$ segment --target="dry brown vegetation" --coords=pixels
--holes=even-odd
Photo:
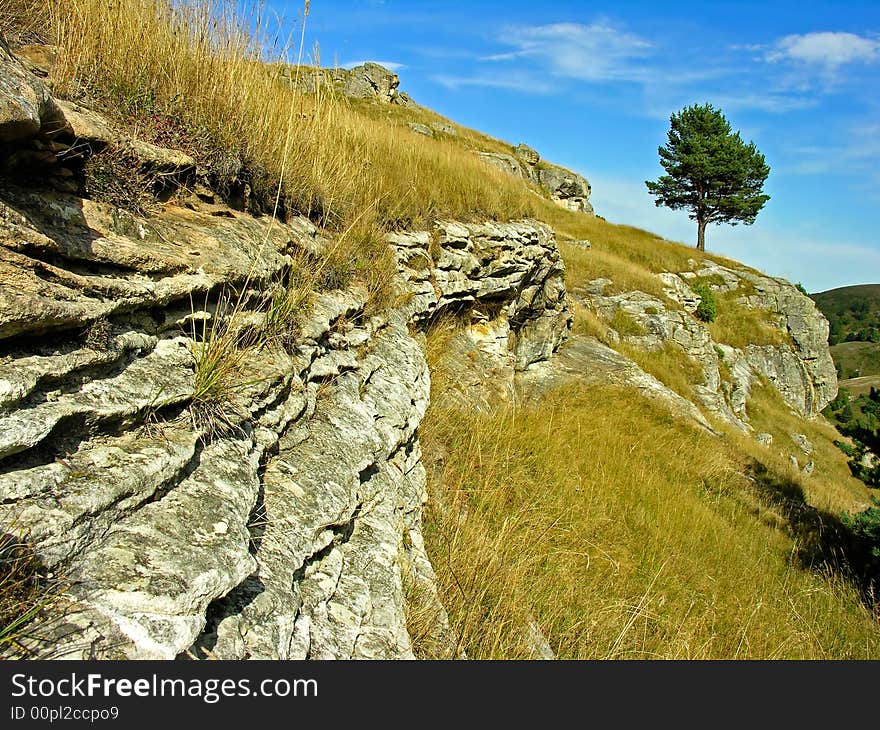
[[[572,387],[552,394],[539,406],[479,414],[435,398],[421,432],[431,472],[426,538],[460,648],[473,658],[529,657],[525,628],[534,619],[559,655],[566,658],[877,657],[880,643],[876,622],[845,579],[798,564],[799,544],[786,516],[750,479],[757,465],[818,507],[836,513],[865,502],[865,490],[849,476],[842,455],[833,451],[830,426],[797,418],[768,389],[757,393],[749,413],[758,429],[773,432],[777,448],[767,450],[735,432],[720,440],[678,421],[630,390]],[[295,283],[267,294],[268,336],[284,343],[310,287],[335,287],[363,280],[379,302],[386,301],[390,271],[382,234],[389,229],[428,224],[437,217],[514,219],[529,216],[549,222],[558,233],[571,289],[598,277],[610,278],[612,291],[640,290],[663,296],[656,272],[692,269],[692,261],[723,260],[637,229],[563,210],[521,182],[479,161],[473,150],[510,152],[510,145],[460,127],[457,135],[428,138],[411,133],[406,122],[440,120],[427,110],[356,103],[331,93],[303,94],[284,81],[270,62],[286,57],[301,36],[285,37],[270,31],[263,19],[230,3],[138,0],[49,0],[43,4],[0,0],[0,29],[33,27],[62,49],[52,79],[58,93],[93,105],[147,140],[185,149],[210,171],[218,189],[246,177],[263,212],[302,213],[328,228],[338,241],[324,260],[306,262]],[[221,331],[202,334],[202,391],[207,400],[222,399],[240,369]],[[725,299],[712,335],[731,344],[762,341],[768,327]],[[677,352],[665,351],[653,356],[632,354],[647,370],[684,395],[698,374],[684,367]],[[817,472],[809,481],[794,473],[779,448],[791,432],[806,433],[816,445]],[[442,337],[428,341],[435,395],[443,395]],[[608,329],[588,310],[578,311],[576,328],[602,338]],[[591,240],[590,251],[563,240]],[[448,337],[455,323],[434,329]],[[432,623],[412,615],[413,624]],[[48,9],[48,23],[36,10]]]
[[[503,407],[491,414],[480,414],[435,401],[422,433],[428,459],[442,453],[442,468],[433,472],[426,542],[442,587],[442,596],[462,646],[472,658],[529,657],[525,626],[534,618],[560,658],[813,658],[876,657],[880,644],[876,621],[860,601],[858,591],[839,576],[799,563],[799,541],[774,502],[763,495],[743,473],[754,461],[732,438],[722,441],[670,417],[661,407],[645,401],[634,391],[605,387],[570,387],[554,393],[536,408]],[[794,491],[800,487],[784,470],[776,475]],[[821,491],[835,479],[811,483],[811,492]]]

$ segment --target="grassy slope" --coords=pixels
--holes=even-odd
[[[880,376],[880,343],[852,341],[854,342],[841,342],[831,347],[831,353],[835,362],[839,367],[843,379],[873,376]]]
[[[432,471],[427,541],[453,624],[471,658],[528,657],[522,627],[532,618],[540,625],[555,651],[563,658],[807,658],[876,657],[880,651],[880,631],[852,588],[840,580],[803,568],[784,512],[769,498],[761,496],[743,475],[744,465],[753,463],[733,439],[723,443],[680,422],[628,390],[571,387],[553,394],[538,407],[482,415],[434,404],[423,429],[427,459],[443,454],[442,467]],[[786,488],[798,494],[802,487],[796,474],[780,473]]]
[[[428,542],[454,623],[471,656],[522,656],[522,624],[531,615],[538,620],[562,656],[878,656],[878,630],[849,587],[792,564],[797,548],[778,509],[754,492],[743,471],[762,458],[778,480],[833,513],[864,503],[864,489],[844,474],[845,464],[828,451],[828,438],[766,398],[755,417],[782,444],[790,427],[821,443],[817,475],[806,484],[788,471],[785,454],[757,452],[754,442],[731,435],[723,442],[693,431],[626,391],[597,388],[556,393],[537,410],[480,415],[446,409],[438,398],[423,427],[427,455],[446,455],[444,469],[432,473]],[[432,139],[411,133],[407,121],[434,121],[431,111],[356,104],[332,95],[312,97],[295,93],[258,62],[254,40],[237,32],[240,17],[214,25],[208,4],[185,17],[169,15],[168,3],[142,0],[51,0],[51,39],[66,50],[54,76],[57,90],[117,112],[119,119],[149,138],[156,117],[172,130],[171,139],[219,175],[230,161],[243,162],[270,201],[278,189],[287,209],[309,214],[348,241],[351,255],[363,259],[355,269],[368,276],[378,234],[390,227],[424,224],[437,217],[509,219],[532,215],[557,229],[571,287],[604,275],[616,290],[640,289],[662,295],[655,271],[690,269],[692,259],[722,260],[640,230],[565,211],[521,183],[478,161],[472,150],[509,151],[509,146],[469,130]],[[656,364],[656,372],[679,370],[678,390],[688,391],[688,373],[673,362]],[[587,238],[594,244],[589,252],[563,240]],[[450,518],[452,504],[470,515],[466,521]]]

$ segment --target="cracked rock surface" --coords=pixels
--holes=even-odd
[[[443,221],[429,231],[391,234],[389,242],[398,259],[397,305],[381,313],[367,311],[367,292],[361,287],[314,293],[285,344],[271,340],[249,349],[240,382],[219,402],[205,401],[198,378],[200,342],[216,328],[242,339],[266,319],[266,292],[285,280],[300,253],[318,254],[328,241],[304,218],[283,223],[215,205],[186,207],[166,203],[145,219],[82,196],[7,176],[0,180],[0,521],[28,531],[40,559],[70,582],[61,605],[39,627],[38,655],[56,658],[413,658],[406,620],[408,595],[436,604],[434,636],[449,632],[420,529],[426,490],[418,430],[428,404],[430,380],[422,343],[424,329],[447,314],[493,325],[495,353],[507,376],[550,357],[566,337],[570,324],[561,260],[550,228],[534,222],[470,224]],[[57,127],[102,145],[120,138],[109,122],[88,109],[66,103],[25,106],[9,111],[21,117],[19,145],[36,145],[43,136],[41,114],[66,114]],[[143,165],[190,165],[174,152],[155,149],[137,154]],[[7,86],[27,73],[5,68]]]

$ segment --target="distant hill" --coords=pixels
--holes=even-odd
[[[818,307],[828,319],[831,326],[829,341],[832,346],[845,341],[880,342],[880,283],[838,288],[811,295]]]
[[[832,346],[831,351],[841,378],[846,379],[880,375],[880,283],[839,288],[811,295],[818,307],[830,322],[829,342]]]

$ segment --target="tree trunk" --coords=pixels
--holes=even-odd
[[[697,244],[696,248],[701,252],[705,251],[705,235],[706,223],[703,219],[698,219],[698,231]]]

